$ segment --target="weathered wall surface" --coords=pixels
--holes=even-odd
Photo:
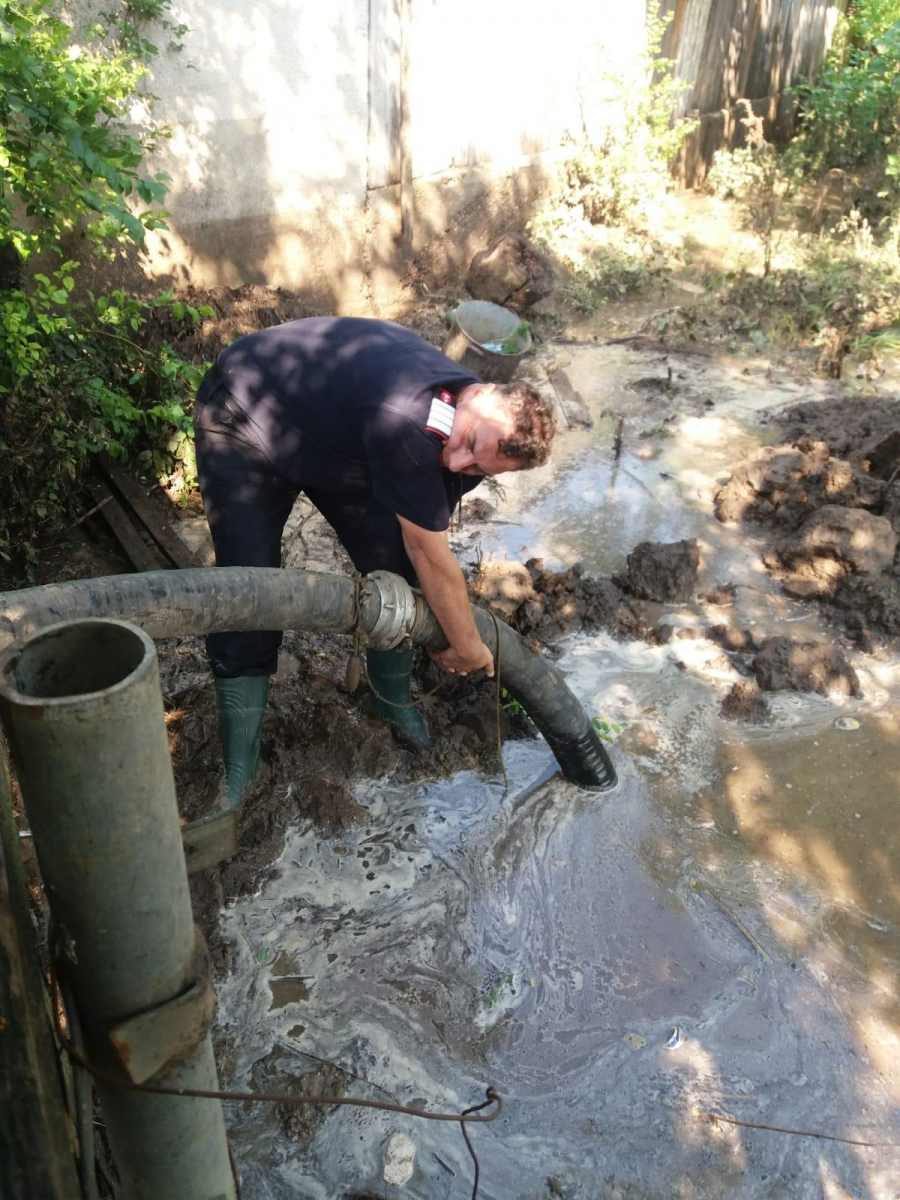
[[[191,28],[183,53],[165,55],[155,69],[156,117],[176,130],[154,165],[172,175],[171,229],[150,239],[148,268],[155,277],[206,284],[255,282],[301,289],[318,305],[348,311],[376,304],[396,292],[410,255],[398,249],[400,179],[407,160],[416,184],[413,250],[429,264],[433,278],[464,262],[495,232],[522,224],[574,145],[599,138],[621,109],[603,63],[624,67],[644,45],[644,3],[520,0],[516,6],[489,0],[333,0],[328,4],[275,0],[256,6],[241,0],[183,0],[178,15]],[[743,94],[770,95],[821,59],[840,0],[664,0],[673,19],[666,49],[691,87],[685,90],[684,111],[721,112]],[[408,71],[401,71],[401,43],[408,47]]]
[[[335,0],[326,6],[286,0],[251,6],[239,0],[184,0],[178,15],[192,28],[182,55],[167,55],[155,68],[156,118],[173,125],[176,134],[153,165],[172,174],[171,230],[151,240],[150,270],[158,276],[207,284],[253,282],[304,288],[319,303],[358,308],[396,283],[404,264],[396,249],[400,163],[400,79],[401,0]],[[473,0],[410,0],[408,100],[416,206],[415,249],[421,249],[454,226],[457,234],[435,252],[435,266],[481,247],[492,225],[499,229],[524,221],[565,147],[596,131],[615,106],[615,97],[605,93],[595,68],[605,48],[618,58],[634,54],[643,37],[643,6],[558,0],[552,11],[536,0],[521,0],[517,6]]]

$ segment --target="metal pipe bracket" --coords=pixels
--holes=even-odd
[[[213,1022],[216,1002],[211,976],[210,960],[205,940],[201,932],[195,927],[193,964],[194,979],[190,986],[173,998],[129,1017],[109,1029],[109,1038],[130,1079],[139,1085],[157,1074],[189,1052],[205,1038]]]

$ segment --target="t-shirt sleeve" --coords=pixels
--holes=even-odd
[[[412,417],[388,405],[384,405],[366,412],[364,424],[364,441],[375,499],[398,515],[426,530],[442,532],[448,528],[451,512],[439,460],[443,444],[439,435],[429,432]]]

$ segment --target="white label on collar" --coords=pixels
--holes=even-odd
[[[456,410],[452,403],[439,397],[432,399],[426,426],[426,430],[437,434],[445,440],[449,438],[453,428]],[[443,392],[441,396],[449,394]]]

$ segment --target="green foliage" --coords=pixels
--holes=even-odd
[[[591,722],[594,729],[600,738],[611,745],[616,743],[624,730],[624,726],[612,721],[608,718],[602,718],[594,717]]]
[[[569,203],[580,205],[586,218],[593,224],[624,222],[639,225],[646,221],[653,207],[671,183],[668,168],[684,139],[694,127],[694,122],[672,119],[677,98],[683,87],[674,77],[674,61],[659,56],[668,20],[649,16],[644,49],[632,71],[622,71],[607,65],[603,72],[624,110],[622,121],[609,131],[603,143],[587,147],[569,166]]]
[[[839,376],[843,354],[861,351],[865,355],[894,353],[900,324],[900,261],[890,248],[875,244],[865,222],[855,213],[831,237],[810,239],[797,253],[799,266],[775,270],[767,279],[743,273],[730,283],[726,298],[728,308],[735,308],[742,314],[744,327],[758,331],[764,338],[792,348],[805,345],[819,348],[819,371]]]
[[[862,0],[852,6],[849,18],[845,17],[834,47],[817,79],[804,83],[797,89],[803,121],[800,142],[808,169],[816,174],[830,168],[849,168],[869,164],[900,148],[900,0]]]
[[[503,341],[501,345],[501,353],[506,354],[518,354],[522,352],[525,337],[531,327],[531,322],[527,321],[521,321],[518,325]]]
[[[661,274],[640,252],[631,252],[613,245],[596,249],[594,254],[583,262],[559,288],[559,297],[567,306],[586,316],[594,315],[610,300],[620,299],[643,290],[654,280]]]
[[[500,691],[501,701],[501,707],[512,715],[526,715],[523,707],[517,700],[513,698],[505,687],[501,687]]]
[[[167,176],[159,174],[147,179],[139,170],[143,155],[154,148],[159,134],[135,137],[128,124],[128,105],[147,69],[126,50],[83,47],[72,42],[72,30],[56,15],[49,0],[21,1],[0,6],[0,241],[12,246],[24,260],[37,251],[58,249],[61,237],[79,227],[108,256],[111,241],[143,242],[146,229],[165,228],[165,214],[157,207],[165,197]]]
[[[129,111],[157,49],[144,34],[150,20],[175,40],[186,31],[168,19],[169,0],[130,0],[105,13],[80,44],[50,0],[0,0],[0,253],[5,275],[0,283],[0,489],[5,497],[0,516],[0,556],[19,565],[34,562],[40,534],[65,522],[80,479],[93,453],[103,449],[118,458],[136,449],[145,468],[161,475],[178,463],[189,480],[193,473],[189,399],[199,382],[201,370],[180,360],[167,344],[151,345],[145,330],[152,306],[118,291],[96,296],[76,283],[80,263],[65,259],[64,246],[73,233],[84,233],[94,253],[109,260],[121,246],[143,242],[146,230],[165,227],[166,176],[142,174],[142,160],[167,130],[134,134]],[[176,319],[195,322],[212,311],[181,305],[169,292],[152,303],[169,309]]]
[[[792,147],[781,153],[761,135],[761,122],[746,146],[730,150],[717,150],[706,182],[710,190],[721,198],[735,198],[740,206],[745,226],[760,238],[763,255],[763,275],[768,276],[771,271],[779,227],[790,210],[801,180],[801,171],[796,150]]]
[[[480,997],[477,1003],[477,1009],[485,1013],[489,1012],[497,1006],[506,991],[510,991],[515,995],[515,977],[510,973],[505,973],[498,976],[491,987]]]
[[[900,20],[900,0],[853,0],[846,16],[842,18],[843,26],[838,36],[838,46],[844,40],[848,45],[860,48],[872,43]]]
[[[72,300],[73,273],[79,265],[69,261],[50,275],[34,274],[32,289],[0,292],[0,473],[6,497],[0,519],[0,555],[7,560],[16,548],[19,560],[35,561],[34,545],[43,529],[64,523],[70,500],[91,455],[102,450],[120,459],[136,448],[143,468],[158,477],[179,467],[190,487],[196,480],[189,402],[202,377],[202,369],[180,360],[166,343],[143,345],[139,341],[151,308],[119,291]],[[211,308],[188,309],[186,319],[194,322],[212,313]],[[169,294],[154,301],[174,312],[177,304]]]

